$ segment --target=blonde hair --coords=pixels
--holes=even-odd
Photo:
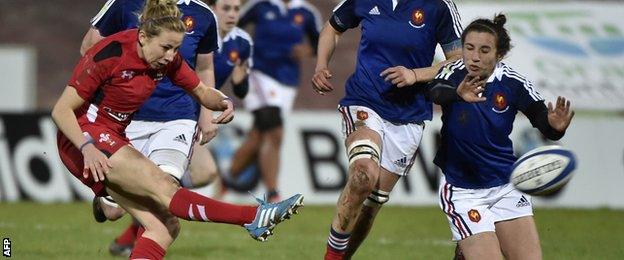
[[[147,0],[139,19],[140,23],[139,30],[143,31],[149,38],[159,35],[163,29],[183,33],[186,29],[184,22],[181,21],[182,13],[178,8],[175,0]]]

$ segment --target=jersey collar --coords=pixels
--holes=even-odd
[[[176,3],[179,5],[183,3],[187,5],[189,5],[191,1],[192,0],[180,0]]]
[[[497,79],[499,81],[501,80],[503,73],[503,64],[502,62],[498,62],[493,72],[490,76],[487,81],[487,83],[490,83],[494,81],[494,79]]]

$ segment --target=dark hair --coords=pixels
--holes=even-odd
[[[176,1],[170,0],[147,0],[139,19],[140,23],[139,29],[144,32],[145,32],[148,37],[153,37],[159,35],[163,29],[181,33],[185,32],[186,28],[184,23],[181,19],[182,15],[181,11],[177,7]]]
[[[508,32],[504,26],[507,20],[506,16],[501,13],[495,15],[493,20],[483,18],[472,21],[466,28],[463,32],[461,36],[462,43],[465,41],[466,35],[470,32],[474,31],[479,32],[484,32],[492,34],[496,39],[496,47],[498,56],[503,57],[509,52],[512,47],[510,37]]]

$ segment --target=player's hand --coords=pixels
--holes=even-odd
[[[244,80],[247,75],[249,66],[248,65],[248,61],[242,62],[239,58],[236,62],[232,72],[232,81],[236,83],[237,84]]]
[[[467,75],[462,81],[459,85],[457,89],[457,94],[466,102],[473,103],[486,101],[486,97],[483,97],[482,94],[485,88],[486,79],[483,80],[478,77],[470,77]]]
[[[312,57],[313,55],[313,50],[311,46],[309,44],[305,43],[301,43],[293,46],[291,54],[291,57],[300,63],[307,58]]]
[[[89,173],[91,173],[95,182],[104,181],[106,173],[107,175],[112,166],[108,158],[101,151],[97,149],[93,143],[89,143],[82,148],[83,159],[84,163],[83,176],[85,179],[89,177]]]
[[[400,88],[413,85],[417,82],[416,70],[411,70],[403,66],[396,66],[394,67],[388,68],[380,73],[380,77],[384,77],[385,82],[389,82],[393,85],[395,85]]]
[[[323,95],[327,92],[329,92],[333,91],[334,87],[333,86],[329,81],[329,79],[333,76],[329,70],[329,69],[325,68],[321,68],[316,70],[314,75],[311,81],[312,83],[313,89],[319,94]]]
[[[548,122],[552,128],[559,132],[563,132],[567,129],[570,124],[573,117],[574,117],[575,113],[574,111],[570,109],[572,103],[564,97],[558,96],[555,107],[553,109],[553,104],[550,102],[548,102]]]
[[[200,137],[198,141],[200,145],[202,145],[208,142],[214,138],[217,134],[217,130],[218,128],[217,124],[213,123],[212,120],[212,116],[206,113],[201,112],[199,117],[198,124],[198,125],[200,132]]]
[[[232,101],[230,98],[226,98],[220,102],[222,102],[222,104],[221,104],[224,109],[222,113],[216,118],[212,120],[212,123],[219,124],[224,124],[228,123],[233,120],[234,114],[234,106]]]

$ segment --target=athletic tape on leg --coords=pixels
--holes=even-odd
[[[390,192],[379,190],[373,190],[371,193],[364,202],[364,205],[371,207],[379,207],[386,203],[389,199]]]
[[[380,164],[380,150],[377,144],[370,140],[366,139],[360,140],[355,141],[348,147],[347,152],[348,150],[349,165],[353,164],[356,160],[364,158],[372,159],[376,164]]]

